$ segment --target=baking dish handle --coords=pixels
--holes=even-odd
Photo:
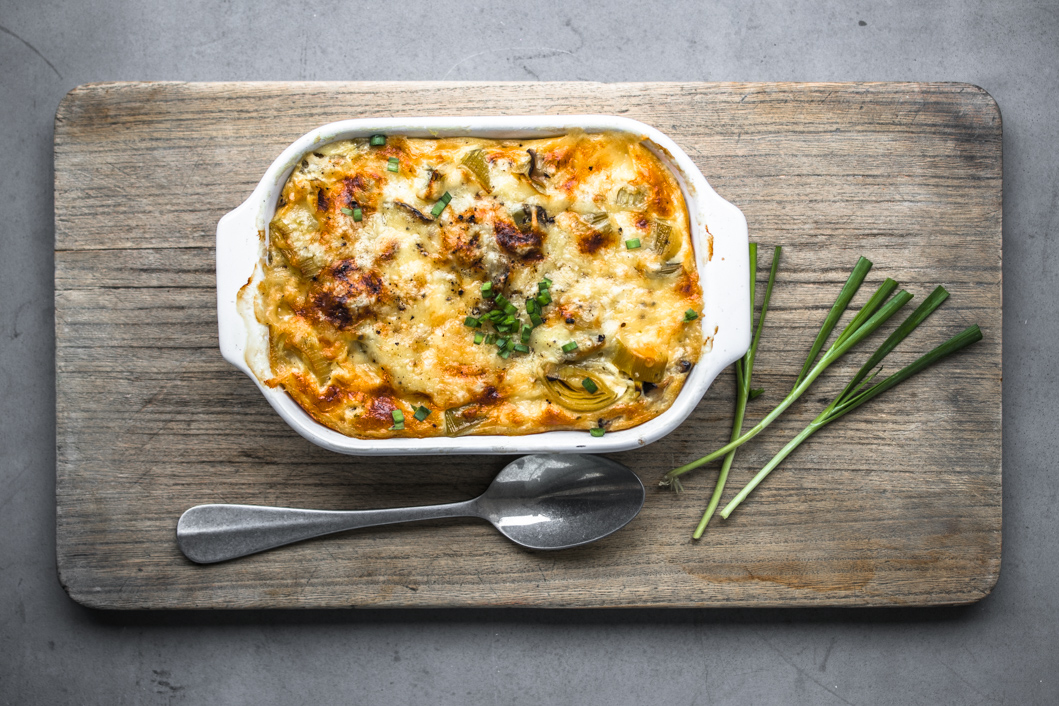
[[[699,263],[704,299],[712,304],[706,308],[703,324],[705,343],[703,363],[715,370],[714,375],[743,356],[749,347],[752,335],[750,277],[748,231],[745,217],[736,206],[718,197],[712,205],[712,222],[722,221],[726,238],[710,238],[711,247]]]
[[[218,331],[221,354],[227,361],[249,374],[250,370],[246,360],[247,332],[245,322],[239,311],[237,300],[240,289],[251,279],[263,248],[262,237],[256,222],[256,210],[249,200],[220,219],[217,226],[216,259]]]

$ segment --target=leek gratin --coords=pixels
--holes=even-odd
[[[466,138],[420,139],[380,135],[328,144],[305,156],[285,184],[266,237],[267,249],[258,273],[241,293],[268,332],[268,385],[281,387],[318,422],[349,436],[375,438],[483,434],[521,435],[556,430],[587,430],[595,436],[641,424],[669,408],[702,350],[702,299],[685,202],[674,176],[633,134],[576,132],[548,139],[505,141]]]

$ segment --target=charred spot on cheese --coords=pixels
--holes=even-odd
[[[578,237],[578,249],[585,254],[594,254],[604,247],[613,244],[614,238],[598,231],[591,231],[590,233],[582,235]]]
[[[318,319],[329,323],[340,329],[346,329],[367,314],[371,306],[377,302],[384,287],[382,280],[375,271],[361,272],[354,261],[344,260],[336,263],[318,276],[317,281],[310,290],[312,307]]]
[[[528,230],[524,232],[517,227],[514,223],[506,221],[498,221],[493,224],[495,238],[500,247],[519,258],[526,260],[538,260],[542,259],[541,247],[544,239],[544,234],[539,231]]]
[[[460,223],[444,226],[441,233],[443,249],[454,262],[466,268],[473,268],[479,266],[483,257],[479,233],[469,229]]]
[[[377,196],[375,179],[363,174],[353,174],[342,179],[341,186],[341,193],[345,201],[351,208],[357,206],[363,208],[367,206],[373,208],[377,206]]]
[[[390,134],[384,146],[369,146],[367,138],[330,143],[305,156],[281,191],[257,282],[239,295],[254,298],[249,310],[269,331],[267,385],[284,389],[313,419],[344,434],[365,438],[483,434],[515,435],[604,425],[611,432],[639,425],[669,409],[702,351],[701,320],[684,321],[684,311],[702,311],[701,290],[685,203],[675,176],[632,133],[571,134],[515,142],[470,138],[414,139]],[[394,410],[412,411],[423,405],[440,413],[431,424],[410,423],[394,430]],[[640,238],[643,248],[624,248],[628,238]]]

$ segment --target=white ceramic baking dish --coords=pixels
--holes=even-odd
[[[331,123],[312,130],[291,144],[270,166],[249,198],[218,222],[216,251],[220,350],[225,359],[251,377],[277,413],[304,438],[335,452],[363,455],[446,454],[518,454],[540,452],[614,452],[640,447],[667,435],[689,416],[720,371],[745,354],[751,338],[748,239],[746,220],[738,208],[718,196],[685,152],[659,130],[632,119],[601,115],[574,116],[460,117],[359,119]],[[702,328],[705,339],[703,353],[672,406],[659,416],[635,427],[594,438],[586,431],[556,431],[524,436],[475,436],[370,440],[345,436],[314,421],[284,390],[267,387],[254,373],[255,368],[268,377],[267,330],[237,303],[239,290],[261,274],[265,232],[274,212],[283,185],[304,154],[326,143],[380,133],[420,137],[464,137],[529,139],[559,135],[577,128],[590,132],[617,131],[635,133],[674,172],[686,198],[703,296]]]

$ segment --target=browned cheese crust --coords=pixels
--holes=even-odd
[[[641,424],[669,408],[702,350],[700,319],[685,315],[703,309],[684,195],[670,171],[633,134],[577,132],[539,140],[417,139],[389,136],[381,147],[360,139],[331,143],[304,157],[285,184],[270,230],[263,276],[253,295],[255,316],[269,331],[270,386],[282,388],[317,421],[346,435],[363,438],[418,437],[467,434],[517,435],[597,427],[618,430]],[[394,429],[394,410],[404,414],[403,428]],[[421,406],[430,412],[422,421],[414,416]]]

